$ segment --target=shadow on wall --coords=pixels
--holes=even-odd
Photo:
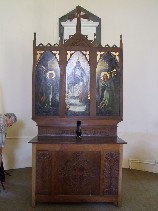
[[[7,169],[14,168],[16,165],[16,154],[18,150],[21,146],[21,143],[19,138],[19,134],[22,129],[24,126],[24,125],[23,121],[18,120],[12,127],[8,128],[7,129],[7,135],[5,145],[3,150],[3,154],[4,168]]]
[[[5,142],[5,145],[3,149],[3,157],[4,167],[9,168],[13,168],[16,164],[16,160],[17,149],[19,149],[21,147],[20,134],[22,130],[24,127],[24,122],[20,120],[19,121],[18,115],[17,117],[17,122],[11,127],[7,128],[7,134]],[[5,102],[3,92],[3,88],[1,84],[0,85],[0,112],[1,114],[10,113],[15,113],[15,115],[17,115],[14,110],[10,110],[6,111],[5,107]]]
[[[17,118],[17,122],[15,124],[14,123],[12,127],[7,128],[7,137],[10,138],[18,138],[20,134],[20,133],[24,127],[24,122],[18,119],[18,115]],[[16,116],[16,113],[15,114]]]
[[[129,164],[132,169],[134,169],[146,171],[154,172],[158,172],[158,166],[155,160],[158,160],[157,150],[158,148],[158,141],[157,143],[158,138],[158,134],[145,132],[143,133],[138,133],[134,132],[136,133],[127,133],[123,135],[120,135],[120,137],[122,137],[127,141],[127,145],[124,146],[124,166],[125,168],[129,168]],[[130,160],[136,160],[141,162],[135,162]]]

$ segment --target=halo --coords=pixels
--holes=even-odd
[[[52,73],[53,74],[52,78],[55,78],[55,72],[53,71],[48,71],[47,73],[47,77],[49,80],[49,74]]]
[[[105,74],[108,78],[109,80],[109,76],[110,77],[108,72],[102,72],[100,76],[101,80]]]

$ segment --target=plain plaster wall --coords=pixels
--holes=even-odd
[[[8,129],[6,144],[4,150],[3,157],[6,169],[27,167],[31,166],[31,145],[27,142],[37,134],[37,128],[35,123],[31,120],[32,112],[32,49],[33,33],[37,32],[37,43],[50,44],[58,43],[58,19],[79,5],[101,18],[102,24],[101,26],[102,30],[101,36],[103,45],[107,44],[111,45],[115,44],[119,46],[119,38],[121,33],[123,36],[124,52],[124,120],[118,126],[118,135],[129,143],[124,146],[124,152],[123,167],[128,167],[128,158],[134,158],[148,160],[158,160],[158,114],[157,110],[158,100],[158,27],[156,23],[158,19],[158,0],[99,0],[95,1],[89,0],[9,0],[0,0],[0,113],[13,112],[18,116],[18,122],[13,127]]]

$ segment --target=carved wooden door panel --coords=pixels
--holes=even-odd
[[[100,178],[100,152],[80,151],[75,152],[67,151],[63,152],[61,151],[56,153],[56,162],[55,183],[55,195],[97,195],[99,194]]]
[[[51,191],[52,175],[51,177],[52,169],[52,159],[51,152],[44,150],[42,151],[37,151],[36,160],[36,193],[39,194],[45,194],[50,195],[52,190]]]

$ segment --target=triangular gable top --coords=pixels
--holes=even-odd
[[[59,34],[60,40],[64,41],[63,36],[64,32],[64,28],[62,24],[60,23],[65,22],[67,22],[70,18],[72,16],[77,12],[77,8],[80,8],[80,12],[88,16],[88,20],[91,22],[97,22],[98,24],[98,26],[96,28],[96,32],[95,36],[96,40],[96,45],[102,44],[101,43],[101,18],[100,18],[97,16],[88,11],[82,7],[81,6],[77,6],[76,9],[75,9],[71,11],[65,15],[59,18]]]
[[[76,33],[69,38],[69,39],[65,41],[64,45],[65,47],[70,46],[79,46],[90,47],[94,47],[93,43],[89,40],[83,35],[82,34],[77,32],[78,33]]]

